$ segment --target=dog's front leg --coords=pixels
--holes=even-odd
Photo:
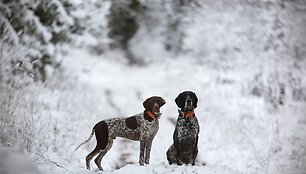
[[[180,134],[180,129],[179,131],[176,127],[174,134],[174,146],[176,150],[176,161],[177,165],[182,165],[183,163],[182,164],[181,149],[182,151],[181,142],[181,138],[182,138]]]
[[[197,156],[198,152],[198,145],[197,147],[198,143],[198,136],[197,136],[195,141],[194,144],[192,157],[191,162],[192,165],[195,165],[195,160]]]
[[[140,165],[144,165],[145,159],[145,141],[144,140],[140,140],[140,150],[139,163]]]
[[[149,164],[150,157],[150,153],[152,144],[152,140],[148,140],[147,142],[146,140],[145,147],[145,163],[148,164]]]

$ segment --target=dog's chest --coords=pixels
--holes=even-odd
[[[141,120],[142,122],[140,130],[140,139],[143,140],[149,139],[153,139],[157,133],[159,128],[159,124],[158,120],[156,121],[150,121],[143,119]]]
[[[196,137],[199,132],[199,126],[196,117],[190,118],[184,118],[182,117],[178,119],[176,127],[179,139],[183,139],[187,138]]]

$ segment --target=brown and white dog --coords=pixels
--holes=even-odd
[[[95,155],[99,154],[95,160],[94,160],[97,166],[100,170],[104,170],[101,165],[101,160],[112,146],[113,141],[116,137],[120,137],[127,138],[133,140],[140,141],[140,152],[139,161],[140,165],[149,164],[150,155],[151,147],[153,139],[157,133],[159,128],[159,118],[161,114],[160,109],[166,102],[162,97],[154,96],[144,100],[143,104],[145,111],[136,115],[126,118],[113,118],[105,120],[100,121],[93,127],[92,132],[89,138],[84,142],[77,147],[76,150],[81,146],[89,141],[93,136],[94,133],[97,140],[97,144],[95,148],[91,153],[87,155],[86,160],[86,165],[87,169],[90,169],[90,161]]]

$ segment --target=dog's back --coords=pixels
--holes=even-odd
[[[108,128],[109,133],[107,134],[111,136],[110,138],[113,139],[117,137],[121,137],[126,138],[133,140],[139,140],[140,136],[140,126],[143,121],[140,119],[144,119],[140,117],[143,117],[142,114],[138,114],[136,115],[131,117],[125,118],[113,118],[105,120],[106,123]]]

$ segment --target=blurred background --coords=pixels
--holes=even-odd
[[[94,147],[95,139],[75,153],[74,148],[89,136],[91,130],[95,123],[103,119],[120,116],[130,116],[143,111],[142,102],[151,95],[159,95],[166,99],[167,103],[162,109],[163,115],[160,121],[160,129],[153,143],[151,163],[156,168],[167,165],[166,152],[171,143],[176,118],[178,114],[174,100],[179,93],[185,90],[193,90],[200,100],[196,112],[201,126],[198,163],[205,162],[212,171],[224,167],[229,169],[228,173],[305,173],[306,167],[306,0],[108,0],[54,0],[50,1],[28,0],[0,0],[0,145],[9,150],[16,149],[23,149],[24,153],[32,159],[42,173],[74,173],[87,172],[84,168],[84,158]],[[106,170],[117,169],[126,165],[138,163],[139,143],[119,138],[102,162]],[[8,150],[0,150],[4,153]]]

